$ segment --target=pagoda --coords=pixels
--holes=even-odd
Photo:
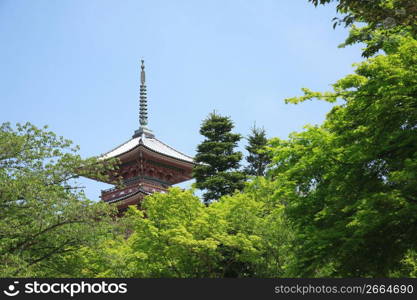
[[[123,183],[123,187],[115,187],[101,191],[101,200],[107,203],[115,204],[120,212],[125,211],[129,205],[139,205],[144,197],[155,192],[165,192],[171,186],[188,180],[192,178],[192,169],[194,165],[193,158],[178,151],[164,143],[156,138],[154,133],[148,127],[147,96],[147,92],[145,80],[145,70],[144,61],[141,60],[139,120],[139,129],[135,130],[131,139],[110,151],[100,156],[100,159],[106,160],[112,158],[118,158],[120,163],[117,175],[122,178]],[[115,184],[110,181],[106,183]]]

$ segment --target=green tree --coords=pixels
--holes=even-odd
[[[291,256],[291,250],[288,246],[293,234],[283,218],[283,206],[273,200],[271,191],[274,187],[262,177],[254,180],[248,187],[246,192],[226,196],[209,206],[205,206],[191,191],[185,191],[173,187],[166,194],[156,193],[145,198],[143,203],[144,211],[131,207],[127,217],[134,225],[134,233],[126,240],[119,240],[102,243],[103,247],[89,250],[80,268],[86,274],[98,274],[106,276],[122,275],[130,277],[218,278],[225,277],[273,277],[284,276],[288,260]],[[108,253],[117,252],[110,257]]]
[[[349,75],[335,83],[333,92],[319,93],[304,89],[305,96],[286,100],[291,103],[297,103],[314,98],[332,102],[342,98],[343,103],[334,107],[322,126],[308,127],[305,132],[293,134],[287,142],[276,138],[273,142],[273,159],[272,176],[285,182],[286,215],[294,225],[296,236],[294,247],[297,259],[293,271],[299,276],[334,276],[357,277],[367,276],[386,277],[401,268],[401,262],[409,251],[417,249],[417,131],[417,107],[416,103],[417,89],[417,40],[403,37],[399,46],[387,50],[388,55],[380,55],[358,65],[355,74]]]
[[[248,136],[248,145],[245,147],[249,154],[246,158],[248,164],[245,168],[246,175],[259,176],[264,176],[266,171],[267,166],[271,163],[271,159],[269,153],[265,148],[267,146],[268,142],[266,135],[265,129],[261,129],[254,126],[251,130],[251,134]]]
[[[64,270],[54,269],[56,259],[63,255],[79,250],[82,246],[93,245],[100,235],[110,231],[106,225],[112,211],[110,207],[103,203],[93,203],[86,199],[82,189],[74,180],[81,175],[86,175],[98,178],[104,178],[113,167],[111,162],[104,164],[99,162],[94,158],[83,160],[76,153],[79,148],[71,146],[71,142],[43,129],[39,129],[30,124],[18,125],[14,130],[7,122],[0,126],[0,248],[1,276],[46,276],[63,274]]]
[[[363,50],[363,56],[369,57],[375,54],[389,44],[397,43],[397,36],[407,36],[417,38],[417,1],[413,0],[307,0],[315,5],[323,4],[327,4],[331,2],[338,2],[337,10],[345,16],[342,19],[334,18],[335,22],[334,25],[343,24],[352,28],[350,34],[345,43],[340,46],[350,45],[356,43],[365,43],[366,47]],[[354,24],[365,23],[362,27],[358,27]]]
[[[383,26],[384,21],[388,18],[395,18],[396,24],[393,25],[411,26],[415,26],[417,19],[416,15],[417,11],[417,3],[413,0],[307,0],[316,6],[320,4],[324,5],[333,2],[338,2],[337,7],[337,11],[346,15],[341,19],[335,18],[336,24],[344,24],[348,26],[355,22],[365,22],[372,26],[375,29]]]
[[[234,126],[232,121],[229,117],[225,117],[213,112],[203,122],[200,129],[200,134],[206,138],[202,143],[198,145],[195,160],[198,165],[194,167],[193,176],[196,181],[195,186],[200,189],[205,191],[203,198],[206,203],[220,199],[221,196],[231,194],[237,190],[242,190],[245,180],[245,174],[239,170],[242,153],[234,150],[241,138],[240,134],[231,133]]]

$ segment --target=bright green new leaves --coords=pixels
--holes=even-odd
[[[272,277],[283,276],[291,256],[288,247],[292,234],[282,216],[283,206],[272,199],[273,191],[272,183],[259,178],[249,186],[247,192],[225,197],[209,206],[204,205],[191,191],[183,191],[174,187],[164,194],[154,194],[147,197],[143,203],[144,211],[131,207],[127,217],[134,230],[127,240],[119,239],[114,242],[106,241],[100,248],[83,250],[82,256],[87,259],[79,268],[83,275],[94,276],[160,277],[175,277],[180,278],[203,277],[217,278],[222,277]],[[262,185],[265,189],[259,190]]]
[[[176,188],[171,190],[166,194],[154,194],[146,198],[143,205],[146,211],[146,218],[143,211],[131,208],[130,217],[134,218],[135,228],[134,234],[129,238],[133,240],[133,250],[143,254],[143,258],[137,261],[134,277],[202,277],[210,276],[207,270],[212,262],[213,250],[216,246],[216,242],[205,236],[203,227],[209,226],[201,218],[205,206],[189,191],[183,191]]]
[[[78,250],[81,246],[92,244],[96,237],[107,230],[102,225],[111,212],[111,208],[102,203],[94,204],[86,199],[82,190],[74,180],[81,174],[93,175],[97,177],[105,177],[107,172],[112,169],[112,164],[101,165],[94,159],[83,160],[76,154],[77,148],[71,148],[71,142],[43,129],[39,129],[29,123],[24,125],[19,125],[14,129],[6,123],[0,126],[0,250],[1,276],[47,276],[54,271],[54,260],[60,256]]]
[[[288,141],[274,140],[271,149],[274,155],[274,165],[271,172],[272,178],[279,178],[293,194],[284,211],[296,228],[295,248],[296,252],[295,272],[302,276],[387,276],[401,268],[401,261],[409,250],[415,250],[417,246],[417,104],[417,40],[403,38],[399,46],[386,56],[380,55],[357,66],[356,73],[338,81],[334,86],[334,93],[323,94],[306,91],[304,97],[288,100],[295,103],[315,97],[323,99],[341,97],[346,102],[333,108],[323,125],[319,127],[307,127],[305,132],[293,134]]]

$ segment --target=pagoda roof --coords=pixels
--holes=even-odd
[[[151,193],[140,188],[136,191],[123,195],[120,196],[116,198],[109,200],[106,201],[106,203],[113,203],[118,202],[131,197],[133,196],[141,193],[145,195],[150,195]]]
[[[179,161],[194,165],[194,158],[184,154],[167,145],[156,138],[152,131],[148,127],[147,94],[145,80],[144,62],[142,59],[141,72],[140,99],[139,122],[140,125],[138,130],[135,130],[134,134],[131,139],[110,151],[103,154],[98,158],[104,160],[117,157],[120,158],[128,158],[123,155],[125,154],[130,153],[131,155],[133,150],[147,150],[160,155]]]
[[[148,136],[144,134],[143,135],[135,137],[131,139],[110,151],[105,153],[100,156],[101,159],[108,159],[120,156],[137,148],[142,147],[162,155],[189,163],[194,164],[194,158],[180,152],[169,146],[157,139],[153,136]]]

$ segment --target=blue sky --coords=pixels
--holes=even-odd
[[[38,126],[47,125],[56,133],[72,140],[81,147],[81,155],[85,157],[101,154],[128,140],[138,126],[139,68],[140,59],[145,58],[149,104],[149,126],[160,140],[189,155],[194,155],[196,147],[202,139],[198,132],[202,121],[213,109],[234,119],[236,132],[247,135],[254,123],[265,128],[269,137],[286,138],[290,132],[302,130],[303,124],[320,124],[331,106],[322,102],[311,102],[299,105],[285,105],[283,99],[300,95],[300,88],[307,87],[316,90],[329,90],[329,85],[353,70],[352,64],[361,60],[359,47],[337,48],[347,35],[346,28],[333,29],[331,20],[336,14],[334,5],[316,8],[305,0],[198,1],[80,0],[0,0],[0,122],[31,122]],[[88,197],[96,199],[104,185],[83,179]],[[245,140],[240,145],[243,152]]]

